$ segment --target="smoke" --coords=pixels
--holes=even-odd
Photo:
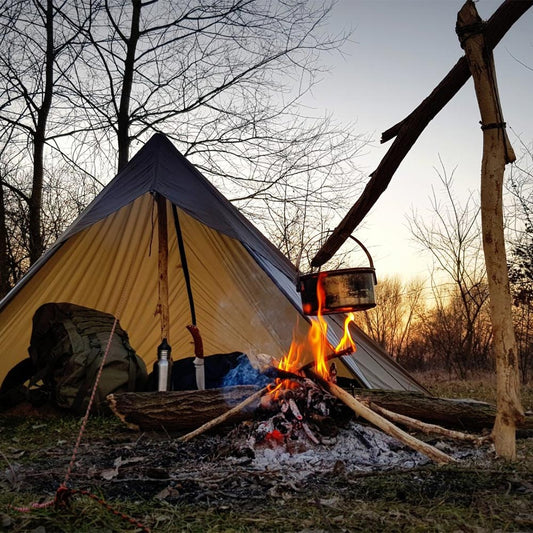
[[[252,366],[246,354],[241,354],[237,360],[237,365],[233,368],[224,376],[223,387],[242,385],[256,385],[262,387],[269,383],[270,379],[261,373]]]

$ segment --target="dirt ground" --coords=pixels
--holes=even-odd
[[[69,487],[88,491],[129,510],[130,514],[141,517],[155,531],[416,531],[490,531],[498,529],[514,531],[533,531],[533,438],[521,440],[519,446],[520,461],[512,465],[498,460],[489,444],[477,446],[429,437],[429,442],[456,459],[456,464],[438,467],[425,457],[359,420],[345,420],[336,433],[315,444],[299,435],[282,441],[258,439],[258,421],[226,426],[185,443],[178,441],[176,434],[131,431],[114,417],[95,417],[90,419],[74,461],[68,482]],[[6,507],[1,516],[4,531],[36,531],[41,523],[47,526],[39,532],[62,531],[132,531],[131,527],[116,524],[106,528],[106,514],[93,518],[98,527],[91,527],[79,517],[85,512],[75,507],[68,518],[52,513],[22,518],[8,506],[52,500],[65,479],[81,420],[52,411],[21,411],[0,416],[0,507]]]
[[[296,438],[291,442],[257,442],[251,423],[245,422],[235,427],[220,428],[208,435],[202,435],[187,443],[178,442],[176,434],[134,432],[111,419],[93,419],[80,445],[70,476],[69,484],[74,487],[89,487],[112,498],[131,500],[156,498],[171,502],[211,502],[226,503],[241,499],[260,501],[267,494],[271,496],[282,495],[285,491],[321,493],[321,488],[344,485],[352,491],[355,480],[390,471],[406,472],[427,467],[431,461],[370,426],[351,421],[324,445]],[[4,459],[8,464],[1,474],[0,482],[4,488],[52,497],[64,479],[72,455],[76,429],[76,420],[40,419],[9,417],[1,420]],[[465,464],[485,464],[491,460],[491,446],[481,447],[435,440],[433,444]]]

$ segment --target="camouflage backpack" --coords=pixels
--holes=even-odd
[[[68,303],[46,303],[38,309],[33,318],[33,327],[29,350],[29,354],[33,364],[34,373],[30,381],[30,387],[42,381],[42,389],[48,393],[52,402],[59,407],[81,414],[86,410],[95,380],[109,341],[110,347],[96,392],[94,407],[97,412],[107,412],[106,396],[112,392],[143,391],[147,380],[147,373],[145,364],[130,345],[127,333],[117,323],[110,342],[110,336],[115,319],[113,315]]]

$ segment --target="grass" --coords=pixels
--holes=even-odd
[[[132,515],[155,531],[168,532],[221,532],[362,531],[530,531],[533,526],[532,495],[519,490],[522,485],[508,486],[508,479],[516,479],[508,473],[464,472],[456,468],[443,468],[436,472],[429,468],[415,473],[374,476],[361,480],[348,493],[343,486],[341,491],[333,484],[326,493],[292,495],[288,494],[281,498],[266,497],[261,503],[241,502],[232,505],[182,504],[174,505],[159,501],[137,502],[111,502],[122,511]],[[68,509],[57,511],[52,509],[35,511],[31,514],[15,516],[11,510],[7,516],[11,523],[8,531],[32,531],[42,525],[46,532],[55,531],[77,532],[110,531],[134,531],[134,526],[109,513],[97,503],[85,498],[77,498]],[[418,481],[420,490],[413,490]]]
[[[475,375],[467,380],[461,380],[446,377],[444,373],[426,372],[412,375],[421,383],[427,386],[434,396],[454,398],[469,398],[496,404],[496,380],[495,375],[486,373]],[[533,411],[533,383],[521,385],[521,398],[523,406],[525,410]]]
[[[281,487],[274,492],[265,489],[264,497],[215,499],[203,498],[190,502],[125,497],[110,499],[109,503],[120,511],[134,517],[153,531],[164,532],[308,532],[335,531],[358,532],[385,531],[390,532],[533,531],[533,438],[518,440],[518,462],[510,463],[496,458],[482,463],[440,467],[430,466],[401,471],[337,475],[327,472],[318,475],[301,487]],[[51,508],[20,514],[9,506],[22,505],[53,495],[53,488],[37,493],[17,484],[16,464],[43,466],[42,453],[60,454],[67,466],[80,421],[72,418],[54,418],[42,419],[26,416],[22,418],[0,417],[0,530],[10,532],[113,532],[140,531],[134,525],[111,513],[99,503],[87,497],[74,497],[69,506],[59,509]],[[495,388],[489,379],[479,379],[465,382],[417,376],[436,396],[467,397],[494,402]],[[83,442],[88,445],[131,440],[132,436],[114,419],[91,419]],[[533,407],[533,392],[527,387],[523,393],[524,406]]]

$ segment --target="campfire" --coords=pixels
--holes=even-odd
[[[393,421],[418,431],[435,433],[448,438],[464,440],[480,444],[484,438],[430,424],[388,410],[373,402],[357,399],[338,384],[336,358],[357,351],[350,333],[350,325],[354,320],[354,314],[348,314],[345,319],[343,336],[335,347],[328,340],[328,325],[321,312],[325,297],[319,282],[317,294],[319,304],[316,318],[312,317],[308,335],[302,339],[294,338],[286,354],[278,360],[264,353],[258,360],[262,361],[260,376],[270,382],[262,388],[252,385],[203,390],[157,392],[149,397],[130,393],[109,396],[112,411],[131,427],[145,429],[194,430],[178,438],[183,443],[226,423],[240,423],[231,430],[230,440],[239,444],[234,452],[244,457],[254,457],[259,450],[274,450],[291,455],[313,449],[331,447],[348,427],[364,442],[370,439],[364,436],[366,430],[354,429],[353,417],[374,427],[368,429],[371,433],[379,431],[437,463],[448,463],[456,460],[441,450],[412,436],[395,425]],[[181,426],[173,425],[178,420]]]
[[[319,306],[317,318],[311,318],[311,325],[306,339],[300,340],[294,338],[288,351],[275,366],[277,369],[275,383],[267,387],[267,391],[261,398],[260,411],[273,414],[267,419],[258,424],[252,439],[258,443],[269,446],[288,445],[297,441],[301,447],[305,441],[316,445],[330,442],[331,437],[338,433],[338,425],[344,425],[352,415],[344,404],[325,391],[313,378],[319,378],[336,384],[337,378],[336,364],[332,360],[340,355],[353,353],[356,348],[348,327],[354,320],[353,312],[347,315],[344,325],[344,334],[337,346],[333,350],[327,338],[328,323],[323,319],[321,311],[325,297],[323,289],[319,282],[317,294]],[[303,364],[304,354],[311,352],[313,358],[311,363]]]

